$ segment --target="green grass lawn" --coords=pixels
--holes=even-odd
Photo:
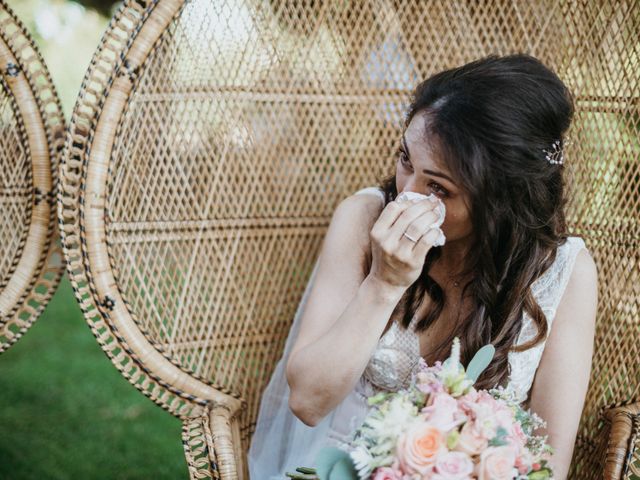
[[[188,473],[183,454],[180,435],[181,423],[141,394],[121,376],[102,351],[84,320],[65,276],[57,292],[42,316],[20,341],[0,356],[0,479],[187,479]]]

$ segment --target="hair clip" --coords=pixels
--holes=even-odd
[[[551,164],[557,164],[562,165],[564,162],[563,147],[561,147],[561,140],[557,140],[552,144],[552,148],[550,151],[545,149],[541,150],[546,154],[545,156],[546,160]],[[568,145],[570,142],[565,141],[564,146]]]

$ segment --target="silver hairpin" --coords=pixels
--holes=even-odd
[[[557,140],[552,144],[552,148],[550,151],[545,149],[541,150],[546,154],[545,156],[546,160],[551,164],[557,164],[562,165],[564,162],[563,148],[561,146],[561,140]],[[565,146],[568,145],[568,142],[565,142]]]

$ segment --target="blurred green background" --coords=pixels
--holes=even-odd
[[[162,479],[189,478],[180,438],[181,423],[141,394],[120,375],[102,351],[84,320],[66,276],[42,316],[21,340],[0,357],[0,479]],[[63,104],[65,115],[69,119],[84,74],[111,16],[120,2],[93,0],[78,2],[64,0],[5,0],[26,25],[44,56]]]

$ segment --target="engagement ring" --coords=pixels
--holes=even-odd
[[[405,232],[404,234],[403,232],[403,235],[413,242],[417,242],[417,240],[411,237]]]

